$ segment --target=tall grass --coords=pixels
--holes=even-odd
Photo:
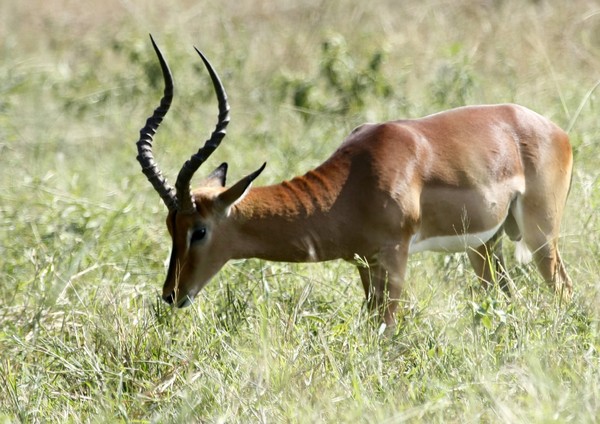
[[[599,293],[600,221],[598,92],[594,90],[600,67],[600,8],[595,1],[548,2],[524,1],[293,2],[272,0],[204,2],[110,1],[92,2],[52,1],[0,2],[0,422],[9,422],[501,422],[595,422],[600,413]],[[272,183],[304,171],[325,159],[352,128],[363,122],[418,116],[462,104],[511,101],[526,105],[570,129],[575,155],[575,170],[560,246],[576,288],[573,302],[563,306],[556,301],[532,267],[508,263],[518,293],[512,304],[480,289],[464,255],[421,254],[411,257],[401,325],[385,338],[367,317],[357,273],[349,264],[289,265],[250,260],[227,264],[188,310],[171,310],[159,297],[169,245],[164,207],[139,170],[134,145],[139,129],[160,98],[161,80],[147,32],[157,37],[173,69],[177,91],[174,105],[156,139],[156,157],[170,178],[213,127],[217,111],[209,80],[191,46],[204,50],[223,78],[234,112],[228,137],[205,168],[229,161],[233,180],[268,160],[259,184]]]

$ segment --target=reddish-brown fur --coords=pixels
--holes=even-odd
[[[328,160],[307,174],[273,186],[246,189],[252,180],[228,190],[213,178],[193,192],[196,208],[194,212],[170,212],[167,222],[174,244],[173,255],[163,294],[181,306],[186,305],[229,259],[254,257],[277,261],[310,262],[338,259],[353,260],[357,254],[369,264],[358,268],[369,305],[379,309],[385,322],[392,325],[403,283],[409,250],[446,250],[443,243],[454,244],[450,250],[467,250],[471,263],[484,284],[502,279],[502,261],[499,238],[503,228],[514,241],[522,238],[533,254],[541,274],[554,290],[567,297],[571,296],[572,284],[561,260],[557,245],[560,223],[570,184],[572,155],[567,135],[553,123],[524,107],[509,104],[458,108],[419,119],[364,125],[354,130]],[[454,246],[463,234],[484,234],[486,239]],[[199,242],[190,243],[191,230],[206,228],[206,236]]]

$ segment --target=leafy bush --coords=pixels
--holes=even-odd
[[[289,96],[291,102],[298,112],[303,114],[307,117],[311,114],[320,113],[346,115],[359,113],[369,101],[383,102],[393,96],[394,92],[392,86],[383,73],[383,67],[387,53],[383,50],[375,50],[364,64],[358,64],[355,57],[348,50],[347,44],[343,36],[337,34],[329,37],[321,44],[321,56],[319,60],[319,70],[316,76],[305,78],[284,78],[281,84],[284,93],[284,97]]]

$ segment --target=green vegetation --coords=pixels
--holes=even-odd
[[[0,422],[8,422],[475,422],[595,422],[600,414],[600,185],[597,161],[600,154],[599,91],[595,91],[600,67],[600,10],[596,1],[465,1],[295,2],[288,0],[197,2],[83,1],[0,1]],[[163,204],[140,172],[134,145],[140,128],[160,99],[162,81],[147,32],[153,33],[169,60],[176,82],[176,101],[157,137],[155,155],[172,182],[181,164],[208,135],[216,119],[216,103],[208,77],[192,47],[203,49],[222,76],[234,110],[228,138],[206,165],[209,170],[225,159],[230,163],[232,181],[256,168],[266,158],[269,164],[257,184],[269,184],[308,170],[326,158],[353,128],[363,122],[419,116],[462,104],[514,102],[526,105],[571,130],[576,167],[560,244],[576,289],[572,303],[560,306],[532,267],[508,263],[518,294],[510,305],[498,293],[481,291],[464,255],[421,254],[410,259],[403,321],[392,336],[381,336],[362,308],[363,295],[356,271],[348,264],[289,265],[252,260],[229,263],[187,310],[171,310],[159,298],[169,244]]]

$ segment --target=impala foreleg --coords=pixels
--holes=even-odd
[[[360,265],[358,268],[365,293],[369,309],[378,311],[379,315],[383,321],[389,328],[396,324],[395,314],[401,297],[406,269],[408,256],[408,243],[403,243],[390,248],[384,249],[365,265]]]
[[[382,318],[383,316],[381,309],[386,302],[385,288],[387,284],[387,271],[373,259],[364,264],[360,264],[358,268],[361,280],[365,293],[366,302],[369,312],[377,311]]]

